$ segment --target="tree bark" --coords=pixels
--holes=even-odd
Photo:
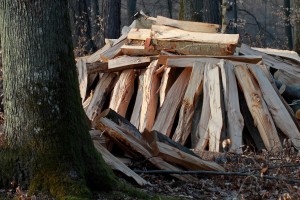
[[[78,81],[74,59],[67,0],[54,1],[50,0],[1,0],[0,7],[1,34],[3,50],[4,80],[5,108],[5,123],[4,140],[0,145],[0,180],[4,183],[14,177],[17,184],[29,188],[29,194],[39,190],[48,191],[58,199],[69,199],[73,197],[78,199],[91,198],[91,190],[110,190],[115,186],[116,182],[111,170],[105,165],[101,156],[96,152],[88,132],[88,127],[81,104]]]
[[[203,12],[203,22],[211,23],[216,24],[221,24],[220,4],[220,1],[218,0],[203,0],[204,3],[203,4],[204,7]]]
[[[138,1],[134,0],[127,0],[127,9],[128,21],[128,25],[129,25],[133,22],[135,13],[137,12],[136,7],[136,2]]]
[[[119,37],[120,36],[121,28],[120,30],[121,22],[120,14],[121,10],[121,0],[104,0],[103,3],[103,16],[105,21],[104,26],[105,34],[105,38],[107,38],[114,39]]]
[[[192,13],[191,16],[191,20],[193,21],[202,22],[203,20],[203,0],[190,0],[190,5]]]
[[[291,18],[291,13],[290,0],[284,0],[284,11],[285,17],[284,21],[285,29],[285,33],[288,40],[288,46],[289,50],[292,50],[293,46],[292,31],[291,20],[290,22]]]
[[[294,3],[294,13],[295,11],[294,16],[295,19],[294,24],[294,43],[293,50],[297,52],[299,55],[300,53],[300,0],[295,0]]]

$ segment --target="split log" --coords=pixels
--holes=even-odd
[[[205,148],[208,142],[209,136],[207,130],[208,124],[211,117],[210,102],[210,87],[208,73],[210,68],[212,68],[212,64],[208,62],[205,66],[204,73],[203,95],[202,106],[202,108],[200,120],[197,126],[197,129],[195,135],[195,141],[191,141],[196,145],[192,146],[196,151],[205,150]]]
[[[127,38],[131,40],[146,40],[147,38],[151,38],[152,35],[151,30],[152,29],[144,29],[136,28],[132,28],[129,32]]]
[[[242,134],[244,125],[244,121],[240,111],[238,92],[236,80],[234,73],[233,68],[234,67],[230,62],[222,60],[220,64],[221,71],[222,77],[223,89],[225,104],[225,108],[227,115],[227,130],[230,137],[230,151],[238,153],[242,153]]]
[[[159,40],[180,41],[187,41],[203,43],[220,44],[237,45],[239,39],[239,35],[237,34],[228,34],[210,33],[190,32],[166,26],[158,25],[152,25],[151,31],[152,37],[152,39]],[[149,36],[147,37],[141,37],[141,39],[146,40]]]
[[[143,56],[158,55],[159,53],[160,52],[154,49],[148,48],[147,47],[146,49],[144,45],[138,45],[140,46],[134,45],[123,45],[121,48],[122,52],[124,55],[135,56]]]
[[[142,104],[140,114],[139,131],[143,133],[145,129],[150,130],[151,130],[153,126],[157,108],[158,98],[156,93],[159,87],[159,79],[157,75],[155,72],[158,67],[157,65],[157,61],[152,61],[150,65],[147,68],[144,77],[143,93]]]
[[[78,58],[76,64],[78,72],[79,85],[80,89],[80,94],[82,101],[83,103],[86,97],[88,77],[87,75],[86,58]]]
[[[291,60],[295,62],[300,64],[300,58],[297,52],[293,51],[277,49],[265,48],[258,48],[250,47],[253,49],[270,55],[277,56],[284,58],[290,59]]]
[[[139,76],[138,85],[138,89],[136,97],[135,103],[131,117],[130,121],[138,130],[140,123],[140,114],[142,106],[143,96],[144,78],[146,69],[143,69],[140,74]]]
[[[94,145],[96,149],[102,156],[105,162],[114,170],[120,171],[121,172],[127,176],[133,178],[140,186],[149,185],[149,183],[129,168],[124,164],[117,158],[113,155],[97,141],[94,140]]]
[[[210,56],[204,55],[159,55],[158,62],[158,64],[165,65],[169,65],[179,67],[184,67],[184,66],[176,64],[176,62],[180,60],[184,60],[187,63],[191,63],[186,65],[188,66],[195,62],[201,62],[201,60],[205,58],[210,59],[208,58],[223,59],[230,60],[240,62],[251,63],[256,64],[262,60],[262,57],[260,56],[233,56],[235,55],[229,56],[214,56],[208,55]]]
[[[300,78],[300,69],[298,65],[293,63],[288,60],[281,58],[278,57],[276,58],[272,56],[255,50],[248,46],[249,45],[242,44],[240,50],[241,53],[245,55],[253,55],[262,56],[264,64],[268,66],[269,68],[271,67],[276,69],[280,69],[288,72]]]
[[[267,79],[262,71],[259,67],[255,65],[251,65],[250,67],[249,65],[250,70],[257,80],[262,91],[263,97],[267,104],[274,120],[274,121],[279,129],[291,140],[296,149],[300,150],[300,133],[285,107],[276,93],[268,79]]]
[[[220,171],[225,171],[225,169],[221,166],[213,162],[203,160],[198,157],[196,157],[181,151],[178,149],[170,146],[164,143],[158,142],[157,142],[152,145],[152,147],[156,155],[161,157],[165,160],[169,162],[174,163],[181,166],[187,168],[185,169],[197,170],[201,170]]]
[[[127,41],[127,34],[124,34],[126,35],[122,35],[119,39],[116,40],[112,46],[113,47],[111,47],[105,51],[100,54],[100,57],[101,61],[106,62],[111,59],[117,57],[115,56],[121,55],[122,51],[121,53],[121,48]]]
[[[270,151],[277,152],[281,150],[282,146],[275,126],[272,118],[267,106],[263,98],[260,90],[258,85],[246,67],[241,65],[237,65],[234,69],[237,78],[240,86],[241,87],[245,97],[248,106],[254,120],[255,124],[258,128],[258,129],[266,147]]]
[[[150,64],[150,57],[134,57],[126,56],[122,56],[108,61],[108,69],[111,71],[118,71],[127,69],[140,68],[144,67]]]
[[[163,104],[154,124],[152,130],[155,130],[164,134],[168,136],[170,136],[172,127],[173,125],[176,114],[183,97],[185,91],[188,84],[188,81],[190,77],[191,72],[191,68],[186,68],[181,74],[175,82],[169,91]]]
[[[93,115],[101,112],[106,99],[107,99],[107,95],[110,93],[113,88],[115,82],[116,74],[112,73],[108,73],[104,74],[97,85],[90,103],[86,111],[86,114],[91,121],[93,119]]]
[[[101,54],[102,54],[110,48],[112,47],[113,43],[113,42],[109,40],[110,41],[106,42],[105,46],[104,46],[100,49],[98,50],[87,58],[87,63],[91,63],[101,60]]]
[[[124,70],[121,74],[113,90],[113,91],[109,107],[114,110],[122,116],[125,117],[127,109],[131,99],[134,92],[135,70],[131,69],[127,69],[129,70]]]
[[[164,67],[164,72],[162,76],[161,82],[159,90],[159,107],[163,107],[162,106],[165,100],[167,94],[171,87],[174,83],[182,71],[178,70],[179,69]],[[159,69],[155,72],[158,74],[160,69]]]
[[[218,152],[220,147],[221,142],[220,141],[221,133],[223,125],[223,121],[221,103],[221,92],[220,88],[219,69],[216,65],[210,64],[206,66],[205,77],[205,93],[204,91],[205,104],[203,103],[203,108],[202,112],[201,117],[199,124],[199,133],[198,133],[200,137],[198,142],[195,148],[197,152],[205,150],[209,139],[209,151]]]
[[[204,91],[202,91],[199,96],[195,106],[194,114],[192,119],[191,132],[191,148],[194,149],[199,139],[199,136],[197,135],[198,131],[198,126],[202,112],[203,106],[203,101]],[[203,81],[204,82],[203,85],[206,83]]]
[[[110,71],[108,69],[108,64],[109,63],[100,61],[96,61],[91,63],[86,63],[87,73],[88,74],[98,73],[102,72],[106,72]]]
[[[159,25],[164,25],[181,29],[182,30],[195,32],[212,33],[217,33],[221,25],[198,22],[187,21],[177,20],[172,19],[160,16],[157,16],[156,24]]]
[[[295,87],[300,87],[300,81],[299,77],[296,76],[286,71],[281,70],[277,70],[274,74],[274,78],[284,84],[287,85]]]
[[[191,77],[188,84],[187,89],[184,96],[182,105],[180,110],[179,119],[178,125],[172,139],[176,142],[178,142],[183,145],[185,144],[188,137],[191,132],[192,120],[193,117],[196,104],[199,95],[202,91],[203,87],[203,80],[205,63],[201,63],[195,62],[192,69]]]

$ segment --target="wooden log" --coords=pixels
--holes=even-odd
[[[194,156],[191,155],[181,151],[178,149],[161,142],[157,142],[152,145],[155,155],[162,157],[165,161],[171,162],[186,168],[186,169],[197,170],[221,171],[225,171],[225,169],[221,166],[213,162],[203,160],[198,157]]]
[[[127,109],[131,99],[134,92],[135,70],[131,69],[127,69],[122,72],[113,90],[113,91],[109,107],[114,110],[122,116],[125,117]]]
[[[175,142],[178,142],[183,145],[185,144],[188,137],[191,132],[192,120],[193,117],[196,104],[199,95],[202,91],[203,87],[203,80],[205,63],[201,63],[195,62],[192,69],[191,77],[188,84],[187,89],[184,96],[182,105],[181,106],[178,125],[172,138]]]
[[[235,49],[236,46],[232,44],[226,44],[204,43],[189,41],[178,41],[162,40],[155,39],[151,40],[151,42],[152,46],[148,48],[153,48],[159,51],[163,50],[178,54],[191,55],[203,55],[222,56],[231,55],[234,53]]]
[[[80,90],[80,94],[82,101],[83,103],[86,97],[87,87],[87,85],[88,79],[86,63],[86,58],[78,58],[76,64],[78,72],[79,86]]]
[[[140,119],[140,114],[143,102],[143,91],[144,83],[145,69],[143,69],[140,74],[139,76],[138,85],[138,89],[136,97],[135,103],[131,117],[130,122],[138,129],[139,129]]]
[[[164,67],[164,73],[163,73],[159,89],[159,107],[163,107],[162,106],[165,100],[167,94],[171,87],[174,83],[182,71],[179,70],[175,68],[172,68]],[[160,69],[159,69],[155,72],[158,74]]]
[[[274,78],[284,84],[287,85],[295,87],[300,87],[300,81],[299,77],[296,76],[286,71],[282,70],[277,70],[274,74]]]
[[[262,57],[260,56],[236,56],[232,55],[228,56],[221,56],[201,55],[159,55],[158,62],[158,64],[165,65],[169,64],[171,66],[184,67],[184,66],[176,64],[176,61],[184,59],[185,63],[191,63],[186,65],[187,66],[191,66],[189,65],[195,62],[201,62],[201,59],[208,58],[223,59],[241,62],[250,63],[256,64],[262,60]]]
[[[87,63],[91,63],[101,60],[101,54],[102,54],[110,48],[112,47],[113,43],[112,41],[108,41],[102,48],[98,50],[87,58]]]
[[[114,58],[117,56],[122,54],[121,49],[121,48],[127,41],[125,36],[121,36],[113,45],[113,46],[100,54],[100,57],[101,61],[105,62],[109,62],[107,61]]]
[[[151,30],[152,29],[144,29],[136,28],[132,28],[128,34],[127,38],[131,40],[146,40],[147,38],[151,38],[152,35]]]
[[[262,56],[264,64],[268,66],[268,68],[273,67],[271,68],[280,69],[289,72],[289,73],[294,75],[299,78],[300,78],[300,69],[298,65],[293,63],[288,60],[277,57],[276,58],[272,56],[255,50],[248,46],[249,45],[242,44],[240,50],[241,53],[245,55],[253,55]]]
[[[260,90],[258,85],[246,67],[241,65],[236,65],[234,69],[237,78],[240,86],[242,89],[248,106],[254,120],[255,124],[258,128],[258,129],[266,147],[268,151],[276,152],[281,151],[282,147],[277,131],[270,113],[266,104],[263,98]]]
[[[127,69],[142,68],[150,64],[150,57],[134,57],[126,56],[122,56],[108,61],[108,69],[111,71],[118,71]]]
[[[254,50],[258,51],[271,55],[289,59],[299,64],[300,64],[300,58],[297,52],[293,51],[277,49],[265,48],[258,48],[250,47]]]
[[[108,64],[109,63],[100,61],[96,61],[91,63],[86,63],[87,73],[88,74],[98,73],[102,72],[106,72],[110,71],[108,69]]]
[[[194,114],[192,119],[191,132],[191,148],[194,149],[199,139],[199,136],[197,135],[198,131],[198,126],[202,112],[203,106],[203,99],[204,91],[202,91],[199,96],[198,99],[198,101],[196,102]],[[203,85],[205,84],[204,82]]]
[[[220,27],[220,25],[216,24],[212,24],[199,22],[185,21],[180,20],[176,20],[168,18],[161,16],[157,16],[156,24],[160,25],[164,25],[181,29],[182,30],[195,32],[212,33],[217,33]]]
[[[135,56],[141,56],[158,55],[159,53],[160,52],[154,49],[148,48],[147,47],[146,49],[144,45],[123,45],[121,48],[122,52],[124,55]]]
[[[295,116],[299,121],[300,117],[300,101],[298,100],[293,102],[290,104],[290,105],[293,110],[295,114]]]
[[[274,121],[279,129],[291,140],[296,149],[300,150],[300,133],[285,107],[276,93],[268,79],[265,76],[263,72],[259,67],[255,65],[251,65],[250,67],[249,65],[250,70],[257,80],[262,91],[263,97],[267,104],[274,120]]]
[[[221,143],[220,141],[221,133],[223,125],[223,121],[221,103],[220,79],[219,78],[219,69],[216,65],[210,64],[206,66],[205,76],[205,81],[204,79],[205,84],[204,88],[205,88],[204,94],[205,102],[203,102],[203,108],[199,125],[199,140],[195,148],[196,151],[202,151],[206,149],[207,144],[209,144],[209,150],[215,152],[219,152]],[[209,139],[209,143],[208,142]]]
[[[157,117],[152,129],[162,133],[168,136],[170,136],[175,117],[178,109],[181,102],[189,80],[192,69],[190,68],[186,68],[181,74],[175,82],[169,91],[165,100]]]
[[[200,118],[200,120],[198,123],[197,128],[194,139],[194,140],[196,140],[191,142],[195,144],[195,146],[191,146],[195,149],[195,151],[205,150],[206,146],[208,143],[209,136],[207,130],[208,125],[210,117],[211,117],[210,102],[210,98],[209,91],[210,93],[208,72],[211,67],[212,69],[212,64],[208,62],[205,66],[204,73],[203,95],[202,106],[202,110]]]
[[[107,99],[107,95],[110,93],[113,88],[114,84],[115,84],[116,74],[112,73],[105,73],[97,85],[90,103],[86,111],[86,114],[90,120],[92,120],[94,115],[101,112],[106,99]]]
[[[181,30],[179,29],[166,26],[158,25],[152,25],[151,31],[152,37],[152,39],[160,40],[181,41],[187,41],[204,43],[221,44],[228,44],[237,45],[239,39],[239,35],[237,34],[228,34],[210,33],[206,33],[192,32]],[[141,35],[141,39],[145,40],[150,37],[149,36],[145,38],[145,37]]]
[[[157,61],[152,61],[150,65],[147,68],[144,77],[143,93],[142,104],[140,114],[139,131],[143,133],[145,129],[150,130],[151,130],[153,125],[156,113],[157,108],[158,98],[156,93],[159,87],[159,79],[157,75],[155,72],[158,67],[157,65]]]
[[[219,66],[220,66],[221,70],[222,78],[225,108],[227,115],[227,129],[230,139],[231,144],[230,147],[230,151],[237,153],[242,153],[242,134],[244,126],[244,121],[240,111],[239,100],[237,85],[236,80],[233,69],[233,64],[227,61],[222,60]]]
[[[120,171],[121,172],[127,176],[133,178],[136,182],[136,183],[140,185],[140,186],[149,185],[150,183],[145,180],[129,168],[124,164],[117,158],[112,154],[97,141],[94,140],[93,142],[96,149],[102,156],[105,162],[114,170]]]

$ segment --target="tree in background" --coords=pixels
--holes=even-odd
[[[290,0],[284,0],[284,6],[283,6],[285,18],[284,21],[285,29],[285,33],[288,40],[288,46],[289,50],[292,50],[293,46],[292,28],[291,23],[291,13]]]
[[[104,27],[105,38],[115,39],[119,37],[121,32],[121,18],[120,14],[121,10],[121,0],[103,0],[103,9]]]
[[[297,52],[300,56],[300,0],[294,0],[294,43],[293,50]]]
[[[1,34],[3,53],[5,109],[5,122],[4,135],[0,142],[0,183],[9,183],[12,179],[20,185],[29,188],[29,194],[38,191],[48,191],[58,199],[91,199],[91,190],[111,191],[116,185],[116,181],[111,170],[105,164],[100,154],[96,152],[89,134],[87,123],[81,103],[76,69],[74,59],[67,0],[54,1],[50,0],[1,0],[0,7]]]
[[[220,6],[221,8],[220,1],[218,0],[203,0],[203,22],[211,23],[216,24],[221,24],[221,17]]]
[[[135,13],[137,12],[136,5],[137,1],[135,0],[127,0],[127,8],[128,22],[127,24],[129,25],[133,22]],[[168,0],[169,3],[170,0]]]

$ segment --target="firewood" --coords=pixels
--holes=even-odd
[[[87,73],[88,74],[103,72],[107,72],[109,71],[108,68],[108,64],[109,63],[100,61],[96,61],[91,63],[86,63]]]
[[[250,68],[250,70],[257,80],[262,91],[263,97],[267,104],[274,120],[274,121],[279,129],[291,140],[296,149],[300,150],[300,133],[285,107],[276,93],[268,79],[267,79],[262,71],[258,66],[252,65],[248,67]]]
[[[110,41],[106,43],[105,46],[104,46],[100,49],[98,50],[87,58],[87,63],[92,63],[100,60],[101,58],[101,54],[102,54],[110,48],[111,48],[113,44],[112,41]]]
[[[198,99],[199,94],[202,92],[203,86],[203,79],[205,63],[199,63],[195,62],[192,69],[191,77],[188,84],[187,89],[184,96],[182,105],[180,110],[179,119],[178,125],[173,136],[173,140],[183,145],[185,144],[188,137],[191,131],[192,119],[194,112],[195,106]]]
[[[157,75],[155,72],[158,66],[157,65],[157,61],[152,61],[150,65],[147,68],[144,77],[143,93],[142,104],[140,114],[139,131],[143,133],[145,129],[150,130],[151,130],[153,126],[157,108],[158,98],[156,93],[159,87],[159,79]]]
[[[87,75],[86,58],[78,58],[76,64],[78,72],[79,85],[80,89],[80,93],[82,101],[83,103],[86,97],[87,88],[87,84],[88,80],[87,81],[88,76]]]
[[[91,121],[92,119],[94,114],[101,112],[106,99],[107,99],[107,95],[110,93],[113,88],[115,82],[116,74],[112,73],[105,73],[97,85],[90,103],[86,111],[86,114]]]
[[[124,34],[126,35],[122,35],[119,39],[117,39],[111,47],[105,51],[100,54],[100,57],[101,61],[108,62],[108,60],[116,57],[117,56],[122,54],[121,50],[121,46],[123,46],[127,41],[127,34]]]
[[[230,147],[230,151],[232,151],[238,153],[242,153],[242,134],[244,126],[244,121],[240,111],[238,92],[236,80],[233,68],[234,67],[230,62],[222,60],[220,64],[221,72],[222,76],[222,80],[224,92],[225,107],[227,115],[227,129],[230,139],[231,144]]]
[[[279,90],[280,94],[287,100],[291,101],[295,100],[299,100],[300,98],[300,87],[288,85],[282,83],[282,82],[275,80],[274,81],[276,85]]]
[[[160,16],[157,16],[156,24],[160,25],[164,25],[173,27],[178,28],[182,30],[190,31],[195,32],[216,33],[217,33],[221,25],[213,24],[198,22],[194,22],[188,21],[176,20]]]
[[[138,89],[136,97],[135,103],[131,117],[130,122],[137,128],[139,128],[140,120],[140,115],[143,102],[143,91],[144,83],[145,69],[142,69],[140,73],[138,83]]]
[[[240,86],[241,87],[251,114],[263,140],[266,147],[268,151],[276,152],[281,151],[282,147],[276,128],[270,113],[266,104],[263,98],[260,90],[258,85],[246,67],[241,65],[236,65],[234,69],[237,78]]]
[[[277,70],[274,74],[274,78],[284,84],[287,85],[295,87],[300,87],[300,81],[299,77],[296,76],[286,71],[282,70]]]
[[[112,154],[97,141],[94,140],[94,145],[96,149],[102,156],[105,162],[114,170],[120,171],[121,172],[127,176],[133,178],[140,186],[149,185],[149,183],[137,174],[134,172],[124,164],[117,158]]]
[[[111,108],[121,115],[121,116],[125,117],[128,106],[132,97],[134,91],[135,71],[132,69],[127,69],[122,72],[113,90],[113,91],[109,107]]]
[[[128,69],[139,68],[143,68],[148,65],[150,64],[150,57],[134,57],[126,56],[122,56],[108,61],[108,69],[111,71],[118,71]]]
[[[169,162],[174,163],[181,166],[191,170],[200,170],[221,171],[225,171],[225,169],[221,166],[213,162],[203,160],[198,157],[196,157],[181,151],[178,149],[170,146],[164,143],[158,142],[157,142],[152,145],[152,147],[156,155],[161,157],[165,160]]]
[[[157,117],[152,129],[162,133],[168,136],[170,136],[175,117],[178,109],[181,102],[189,80],[192,69],[190,68],[186,68],[181,74],[175,82],[169,91]]]
[[[122,52],[124,55],[135,56],[144,56],[155,55],[159,54],[159,51],[158,51],[154,49],[149,48],[145,48],[145,46],[143,45],[138,46],[136,45],[123,45],[121,48]]]

